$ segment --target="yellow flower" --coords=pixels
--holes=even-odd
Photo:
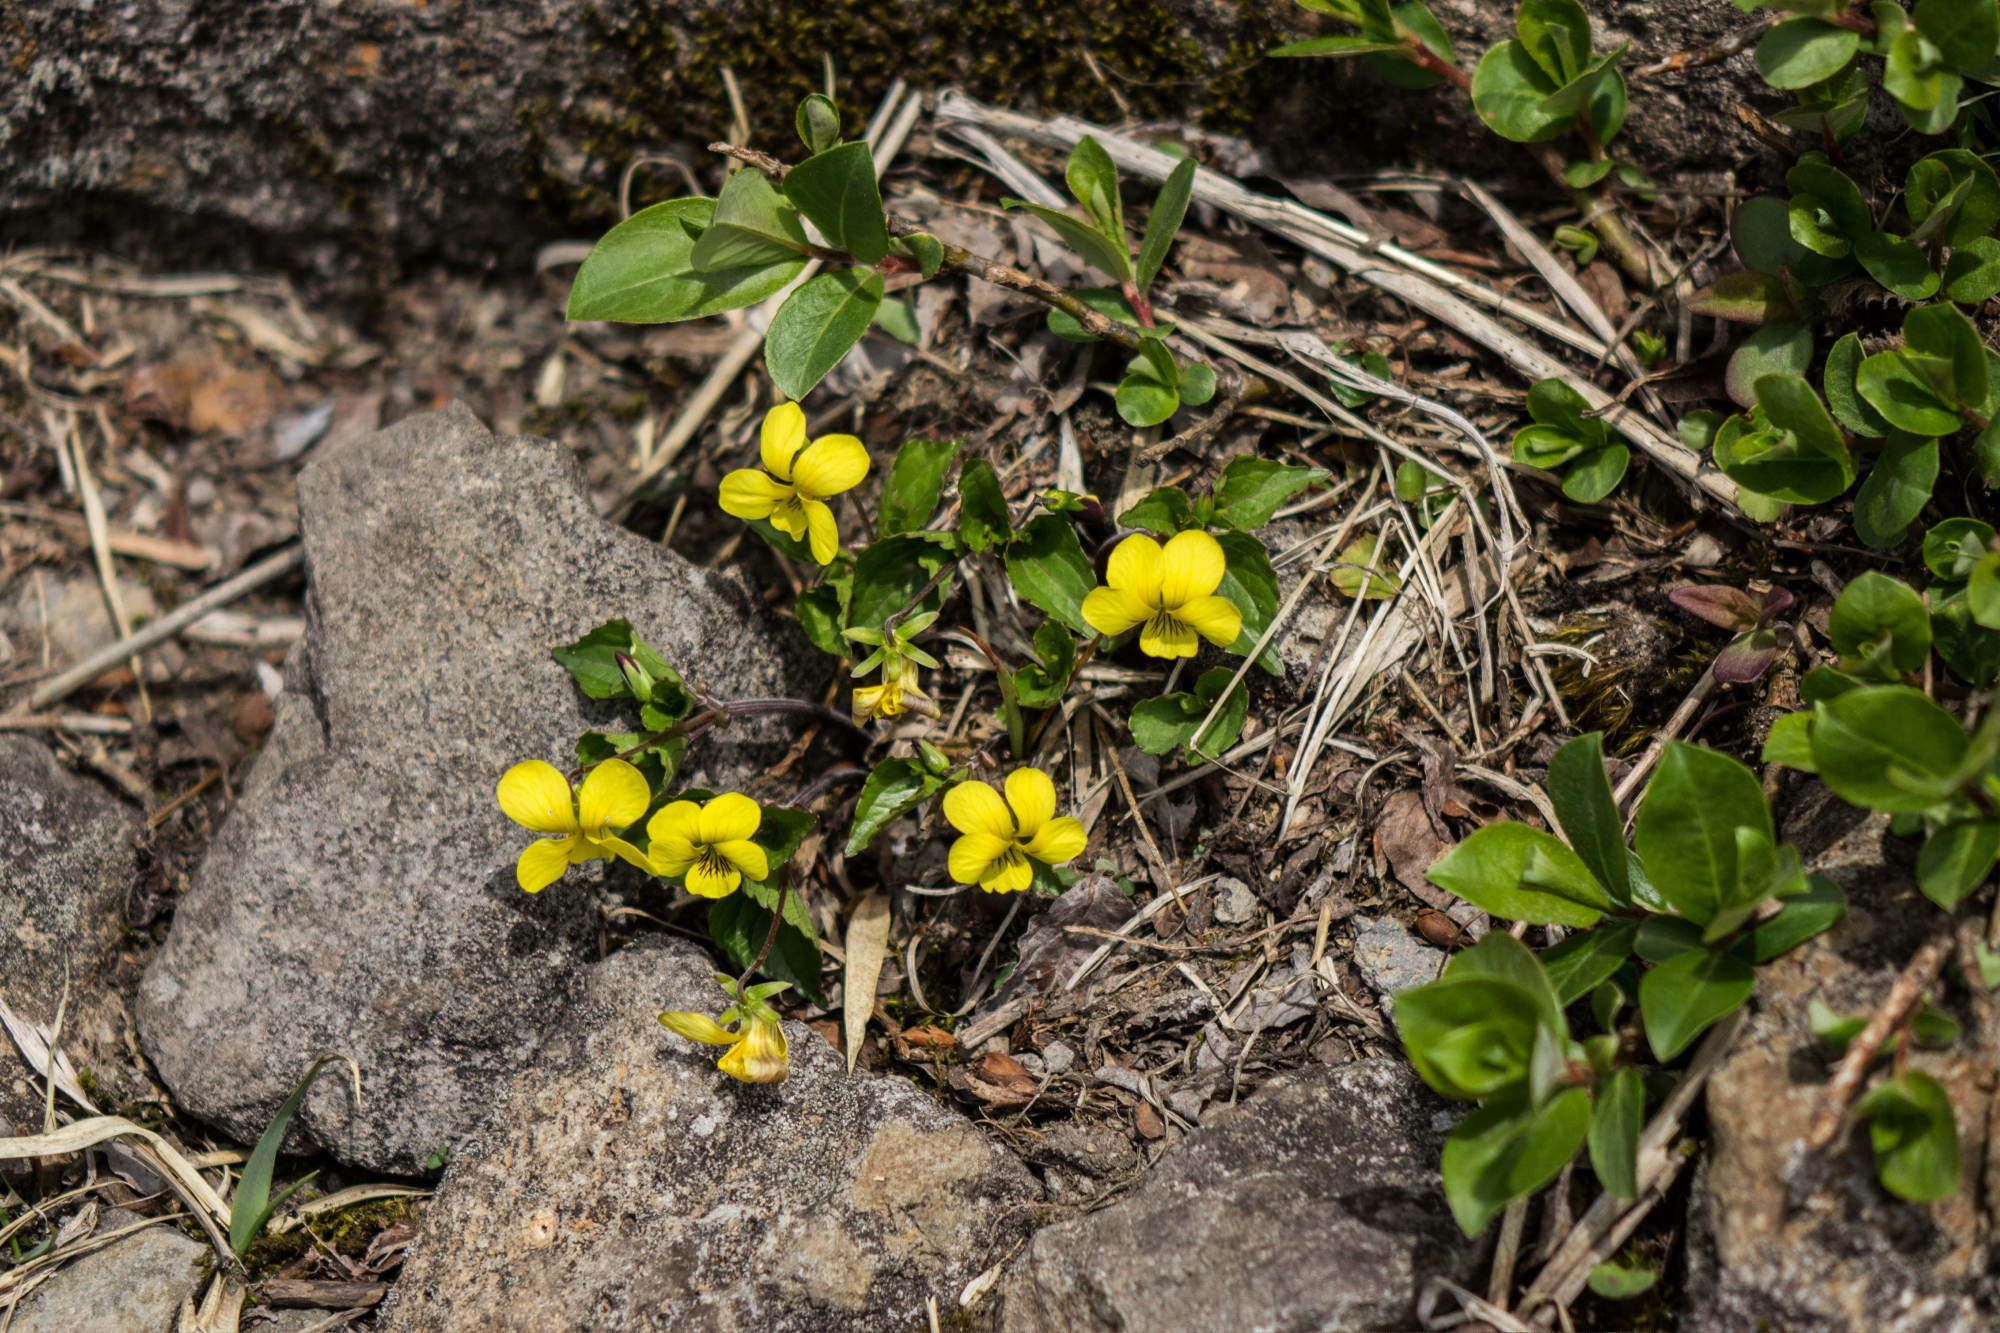
[[[509,818],[536,832],[552,835],[531,843],[517,859],[517,882],[528,892],[537,892],[562,876],[569,865],[616,856],[652,874],[654,866],[635,846],[612,834],[612,829],[624,829],[642,817],[651,801],[650,787],[636,768],[621,759],[609,759],[595,766],[574,795],[566,777],[550,763],[536,760],[513,765],[500,779],[497,790],[498,805]]]
[[[920,689],[920,677],[916,663],[904,657],[896,674],[884,676],[879,684],[855,688],[853,693],[852,716],[858,726],[872,719],[891,719],[910,711],[933,719],[940,714],[935,702]]]
[[[657,1019],[676,1034],[699,1042],[730,1047],[718,1061],[719,1070],[745,1083],[777,1083],[788,1077],[788,1043],[778,1014],[766,1003],[767,997],[785,989],[787,982],[771,982],[748,988],[732,1007],[716,1018],[685,1011],[662,1012]],[[716,979],[726,992],[735,997],[735,981],[719,975]],[[741,1023],[736,1031],[723,1025],[729,1022]]]
[[[647,824],[653,872],[664,877],[682,876],[689,891],[702,897],[721,898],[736,890],[745,877],[761,882],[770,875],[767,852],[752,839],[762,822],[762,811],[756,802],[738,793],[724,793],[699,806],[689,799],[673,802],[654,814]]]
[[[830,564],[839,549],[837,523],[825,499],[856,486],[867,474],[870,460],[860,439],[850,435],[827,435],[807,444],[805,414],[795,401],[774,406],[763,421],[760,452],[764,470],[741,469],[730,472],[721,482],[718,501],[725,513],[748,520],[769,519],[773,526],[795,539],[807,539],[814,559],[822,565]]]
[[[948,862],[951,875],[958,882],[977,885],[992,893],[1024,890],[1033,880],[1032,860],[1056,866],[1081,854],[1088,838],[1080,821],[1071,817],[1055,818],[1056,796],[1052,780],[1040,770],[1025,767],[1010,774],[1005,783],[1005,799],[987,783],[969,780],[949,790],[942,801],[945,817],[962,835],[951,846]]]
[[[1126,538],[1112,551],[1105,584],[1089,592],[1081,607],[1084,620],[1101,634],[1115,635],[1140,626],[1140,647],[1146,654],[1161,658],[1194,657],[1198,634],[1225,649],[1237,639],[1242,627],[1241,611],[1229,599],[1214,594],[1226,571],[1225,555],[1218,541],[1203,531],[1189,530],[1172,537],[1163,550],[1152,538],[1138,534]]]

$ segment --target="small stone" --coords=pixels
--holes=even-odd
[[[1052,1041],[1040,1049],[1039,1053],[1045,1069],[1049,1075],[1061,1074],[1070,1068],[1075,1062],[1076,1054],[1072,1047],[1061,1041]]]
[[[1357,919],[1353,962],[1369,985],[1386,1001],[1401,992],[1436,980],[1446,960],[1443,952],[1418,939],[1400,922],[1391,917]]]
[[[10,1333],[174,1333],[183,1300],[194,1295],[203,1281],[209,1249],[177,1231],[174,1223],[161,1220],[64,1265],[53,1277],[33,1289],[13,1311]],[[123,1209],[107,1209],[99,1219],[96,1235],[119,1231],[147,1220]]]
[[[1254,919],[1260,910],[1261,904],[1255,892],[1242,880],[1231,877],[1221,877],[1214,885],[1215,919],[1225,924],[1240,924]]]

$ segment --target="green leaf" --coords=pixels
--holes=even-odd
[[[1852,240],[1873,230],[1871,213],[1864,197],[1853,179],[1829,163],[1824,153],[1812,152],[1803,155],[1787,172],[1786,183],[1795,196],[1793,214],[1794,236],[1809,248],[1824,254],[1837,254],[1845,252],[1819,249],[1811,238],[1799,235],[1800,197],[1807,201],[1805,211],[1824,219],[1813,225],[1825,228],[1832,236]]]
[[[1859,47],[1860,33],[1810,17],[1795,17],[1769,30],[1759,42],[1754,56],[1759,72],[1772,87],[1790,90],[1808,87],[1835,75],[1852,59]]]
[[[884,538],[870,545],[856,557],[846,621],[849,627],[877,630],[892,616],[910,604],[927,582],[953,559],[951,551],[939,538],[945,534],[908,534]],[[938,610],[948,589],[943,584],[926,595],[918,610]]]
[[[1947,262],[1942,281],[1945,295],[1953,301],[1972,303],[1985,301],[2000,293],[2000,238],[1980,237],[1954,249]]]
[[[1974,563],[1969,573],[1965,594],[1965,601],[1974,622],[1988,629],[2000,629],[2000,552],[1989,551]]]
[[[1988,554],[1996,535],[1995,528],[1981,520],[1961,517],[1948,519],[1933,526],[1926,534],[1923,545],[1923,557],[1927,567],[1938,578],[1944,580],[1964,580],[1975,565]]]
[[[1232,690],[1222,711],[1198,740],[1195,732],[1235,675],[1222,666],[1203,673],[1192,692],[1179,692],[1142,701],[1133,708],[1129,723],[1135,740],[1148,754],[1163,755],[1184,744],[1189,763],[1216,758],[1236,743],[1247,717],[1248,699],[1245,689]]]
[[[1002,199],[1003,207],[1018,207],[1026,209],[1050,227],[1086,262],[1120,282],[1131,280],[1130,256],[1123,243],[1113,244],[1090,225],[1060,210],[1016,199]]]
[[[1946,302],[1912,309],[1905,318],[1903,328],[1907,349],[1921,356],[1934,358],[1950,366],[1949,382],[1936,386],[1945,400],[1968,406],[1979,405],[1987,398],[1989,380],[1987,355],[1977,330],[1962,310]]]
[[[1984,883],[2000,856],[2000,822],[1977,820],[1944,825],[1932,831],[1920,849],[1917,868],[1919,886],[1926,896],[1948,911]]]
[[[1617,1069],[1596,1094],[1588,1140],[1592,1168],[1606,1189],[1620,1198],[1637,1198],[1637,1155],[1644,1108],[1644,1077],[1638,1068],[1628,1066]]]
[[[1910,1202],[1927,1203],[1949,1196],[1959,1188],[1960,1160],[1955,1117],[1948,1093],[1933,1077],[1919,1070],[1909,1070],[1878,1085],[1856,1103],[1855,1113],[1867,1120],[1879,1178],[1888,1191]]]
[[[815,646],[835,657],[849,656],[849,647],[841,635],[841,613],[837,589],[821,584],[801,590],[795,603],[795,614],[806,634]]]
[[[1828,639],[1846,661],[1876,663],[1905,673],[1920,670],[1930,650],[1931,636],[1928,614],[1919,595],[1907,584],[1872,569],[1851,580],[1837,598],[1828,618]]]
[[[878,532],[883,536],[924,530],[937,508],[944,481],[959,450],[959,442],[914,439],[905,443],[898,452],[885,482],[880,505]]]
[[[1755,385],[1764,376],[1780,375],[1794,378],[1802,376],[1811,363],[1813,351],[1811,331],[1805,325],[1786,322],[1768,325],[1753,332],[1732,353],[1725,370],[1725,385],[1731,397],[1745,408],[1761,400]]]
[[[1746,901],[1740,860],[1738,829],[1748,829],[1770,844],[1775,841],[1769,810],[1760,784],[1750,770],[1729,756],[1676,741],[1670,743],[1640,804],[1635,823],[1635,847],[1651,884],[1680,914],[1703,926],[1717,915]]]
[[[1640,1010],[1648,1041],[1658,1060],[1673,1060],[1707,1028],[1742,1005],[1754,990],[1755,976],[1752,966],[1732,953],[1697,950],[1677,955],[1647,971],[1640,981]]]
[[[1536,1111],[1523,1100],[1496,1101],[1469,1114],[1448,1136],[1441,1165],[1448,1203],[1461,1230],[1468,1236],[1479,1235],[1493,1215],[1514,1199],[1529,1194],[1550,1182],[1583,1144],[1590,1122],[1590,1095],[1582,1088],[1571,1088]]]
[[[944,261],[944,247],[937,237],[928,233],[917,232],[891,238],[891,251],[905,255],[916,263],[921,277],[927,281],[936,276]]]
[[[1201,406],[1213,399],[1218,379],[1213,367],[1203,362],[1191,362],[1181,370],[1180,394],[1183,402],[1191,406]]]
[[[1349,35],[1328,35],[1286,44],[1273,49],[1265,54],[1274,57],[1356,56],[1384,52],[1400,52],[1406,49],[1401,42]]]
[[[1592,44],[1589,18],[1577,0],[1522,0],[1517,10],[1517,27],[1522,45],[1551,82],[1559,86],[1575,81],[1591,62]]]
[[[878,763],[864,782],[858,797],[845,849],[845,856],[854,857],[867,848],[878,834],[891,823],[943,788],[945,782],[912,760],[891,758]]]
[[[1572,461],[1565,473],[1561,488],[1566,497],[1580,504],[1592,504],[1600,502],[1616,488],[1628,469],[1630,453],[1628,447],[1621,443],[1612,443],[1585,452]]]
[[[1574,932],[1538,956],[1561,1004],[1566,1006],[1588,994],[1616,974],[1633,952],[1638,923],[1628,917],[1607,917],[1591,930]]]
[[[1437,981],[1402,991],[1393,1000],[1395,1019],[1413,1068],[1440,1094],[1462,1100],[1478,1100],[1525,1080],[1540,1021],[1540,1009],[1531,990],[1505,978],[1480,975],[1448,976]]]
[[[1855,240],[1853,253],[1865,271],[1879,284],[1894,294],[1908,300],[1924,300],[1935,294],[1940,286],[1940,277],[1921,248],[1905,238],[1882,232],[1872,232]]]
[[[1072,525],[1060,515],[1044,514],[1028,523],[1007,550],[1005,560],[1008,577],[1018,595],[1082,636],[1095,634],[1081,616],[1081,601],[1097,584],[1093,566],[1081,548]]]
[[[1606,890],[1614,906],[1631,904],[1629,858],[1620,817],[1604,767],[1601,732],[1581,734],[1560,748],[1550,759],[1546,786],[1563,833],[1572,848]]]
[[[840,142],[840,117],[836,104],[823,94],[815,93],[809,95],[801,101],[795,113],[795,129],[809,154],[823,153]]]
[[[1524,824],[1501,821],[1480,828],[1428,868],[1427,879],[1496,916],[1511,920],[1585,928],[1595,924],[1603,912],[1619,906],[1574,851],[1554,836]]]
[[[1025,707],[1043,708],[1051,707],[1060,702],[1075,668],[1078,652],[1077,640],[1059,622],[1051,619],[1037,627],[1032,640],[1040,663],[1024,667],[1015,673],[1015,691],[1018,702]]]
[[[1170,250],[1182,222],[1192,193],[1197,166],[1192,158],[1184,158],[1172,171],[1156,197],[1142,242],[1135,275],[1135,284],[1142,293],[1149,289]]]
[[[990,463],[983,459],[974,459],[963,467],[959,481],[960,509],[957,532],[968,549],[980,553],[1011,538],[1010,513],[996,473]]]
[[[754,304],[784,288],[804,266],[804,257],[790,253],[785,259],[724,270],[697,271],[692,262],[696,234],[710,223],[717,201],[692,197],[654,205],[621,222],[598,241],[584,261],[570,290],[566,319],[654,323],[699,318]]]
[[[872,150],[866,142],[854,142],[821,152],[796,165],[783,179],[784,194],[835,248],[848,252],[860,266],[873,266],[886,257],[889,239]]]
[[[766,362],[774,384],[792,400],[802,399],[835,367],[866,332],[884,293],[881,276],[850,269],[820,273],[791,294],[773,318],[765,339]]]
[[[1553,114],[1544,107],[1545,100],[1558,87],[1521,42],[1509,40],[1488,49],[1476,68],[1470,89],[1476,111],[1492,131],[1514,142],[1537,142],[1557,136],[1574,124],[1575,114]]]
[[[707,915],[710,934],[736,968],[748,967],[755,959],[770,931],[773,914],[768,907],[761,905],[747,893],[736,893],[711,902]],[[808,1001],[824,1005],[826,998],[820,979],[822,959],[816,940],[807,937],[790,923],[792,913],[788,910],[786,923],[780,925],[774,949],[763,965],[764,974],[792,984]]]
[[[655,681],[649,696],[639,701],[657,703],[671,714],[673,721],[687,714],[694,701],[678,673],[642,640],[627,620],[620,618],[600,625],[572,643],[551,649],[551,657],[568,671],[584,694],[593,699],[636,698],[616,656],[622,653],[634,658]]]
[[[809,252],[810,245],[797,216],[759,171],[744,168],[730,175],[716,201],[712,219],[692,248],[690,261],[695,269],[707,272],[785,262]]]
[[[245,1163],[231,1202],[229,1225],[231,1249],[239,1258],[246,1253],[278,1206],[312,1177],[307,1176],[273,1198],[272,1189],[276,1160],[296,1113],[320,1072],[329,1064],[348,1060],[345,1056],[327,1055],[316,1058],[278,1109]]]
[[[1217,591],[1236,605],[1243,615],[1242,631],[1227,651],[1243,656],[1249,655],[1276,615],[1279,600],[1276,574],[1271,565],[1268,551],[1259,539],[1248,533],[1227,532],[1216,535],[1224,551],[1226,562],[1225,575]],[[1264,669],[1274,675],[1283,673],[1275,642],[1257,660]]]
[[[1788,208],[1786,200],[1766,195],[1745,200],[1736,210],[1730,224],[1732,243],[1738,257],[1748,269],[1772,276],[1779,275],[1806,251],[1790,234]]]
[[[1384,599],[1395,596],[1401,586],[1387,564],[1378,557],[1378,536],[1372,532],[1365,532],[1349,542],[1338,555],[1331,577],[1336,589],[1347,598]]]
[[[1893,428],[1856,390],[1856,376],[1863,357],[1859,335],[1850,332],[1838,339],[1828,353],[1822,379],[1826,400],[1840,424],[1852,433],[1871,438],[1882,438]]]
[[[1611,159],[1606,158],[1593,161],[1588,160],[1572,162],[1566,165],[1563,172],[1565,183],[1576,189],[1584,189],[1596,184],[1610,174],[1614,165]],[[1558,228],[1558,240],[1562,239],[1563,229]],[[1589,262],[1579,259],[1580,264]]]
[[[1965,590],[1961,587],[1956,591],[1939,596],[1939,589],[1934,589],[1931,616],[1934,633],[1934,651],[1953,673],[1976,686],[1990,685],[2000,674],[2000,635],[1976,623]]]
[[[1694,314],[1731,321],[1758,325],[1798,319],[1798,311],[1783,281],[1770,274],[1746,270],[1724,276],[1693,294],[1686,306]]]
[[[1157,487],[1126,510],[1118,519],[1123,526],[1143,529],[1162,537],[1169,537],[1183,530],[1198,526],[1188,497],[1180,487]]]
[[[744,880],[742,889],[767,908],[774,907],[778,895],[777,876],[818,823],[817,817],[806,811],[782,806],[767,805],[762,807],[762,820],[751,840],[766,852],[770,872],[762,881]],[[817,939],[812,923],[801,902],[796,902],[796,895],[788,895],[785,918],[809,937]]]
[[[1897,432],[1888,439],[1856,495],[1854,503],[1854,521],[1857,534],[1866,546],[1885,548],[1899,545],[1931,496],[1939,469],[1938,440]]]
[[[1921,813],[1945,799],[1966,752],[1967,740],[1956,719],[1922,693],[1906,686],[1892,685],[1854,689],[1817,705],[1812,735],[1814,759],[1822,780],[1838,795],[1853,804],[1894,813]]]
[[[1786,898],[1777,913],[1753,926],[1746,939],[1752,960],[1759,964],[1772,960],[1837,923],[1846,912],[1845,894],[1836,883],[1822,875],[1808,876],[1806,891]]]
[[[1122,203],[1115,165],[1107,152],[1094,137],[1085,134],[1072,151],[1066,167],[1066,181],[1071,191],[1095,222],[1097,230],[1122,251],[1126,244]],[[1129,270],[1113,274],[1123,279],[1131,276]]]
[[[1773,723],[1762,750],[1760,762],[1777,764],[1809,773],[1816,771],[1812,757],[1810,735],[1813,714],[1809,710],[1785,714]]]
[[[1906,176],[1905,204],[1917,229],[1911,239],[1921,244],[1936,240],[1954,248],[1971,245],[1987,237],[1996,222],[2000,222],[2000,180],[1986,160],[1969,151],[1955,148],[1933,153],[1912,164]]]
[[[1325,481],[1329,475],[1324,469],[1290,466],[1252,455],[1238,455],[1225,467],[1214,488],[1214,520],[1238,531],[1251,531],[1268,523],[1281,505],[1305,488]]]
[[[1992,64],[2000,39],[2000,13],[1993,0],[1917,0],[1912,16],[1916,30],[1937,47],[1945,62],[1965,70],[1979,70]]]
[[[1142,363],[1134,362],[1132,367],[1116,387],[1114,398],[1119,415],[1129,425],[1142,429],[1157,425],[1168,420],[1180,407],[1180,396],[1177,386],[1163,382],[1139,368]]]
[[[1627,1267],[1611,1261],[1606,1261],[1593,1267],[1587,1277],[1587,1285],[1595,1295],[1608,1300],[1627,1300],[1641,1295],[1655,1287],[1659,1275],[1652,1270]]]

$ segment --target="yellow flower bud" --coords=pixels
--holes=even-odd
[[[748,1020],[740,1039],[719,1059],[718,1068],[732,1077],[747,1083],[775,1083],[784,1081],[789,1074],[787,1041],[781,1023],[775,1018],[754,1017]]]

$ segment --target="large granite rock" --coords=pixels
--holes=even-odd
[[[183,1301],[195,1295],[213,1265],[209,1248],[176,1230],[172,1223],[158,1223],[141,1228],[69,1263],[25,1297],[13,1311],[9,1333],[175,1333]],[[146,1220],[124,1209],[108,1209],[99,1219],[96,1236],[126,1231]]]
[[[1286,1076],[1168,1150],[1136,1191],[1105,1210],[1041,1230],[1003,1282],[1000,1325],[1005,1333],[1189,1333],[1415,1328],[1415,1301],[1423,1279],[1437,1275],[1463,1278],[1480,1251],[1460,1233],[1449,1215],[1436,1167],[1445,1134],[1459,1113],[1425,1089],[1401,1059],[1374,1059]]]
[[[513,860],[531,836],[499,813],[493,787],[506,766],[529,757],[562,759],[576,734],[620,714],[582,698],[547,650],[622,614],[695,684],[723,697],[818,694],[817,655],[734,576],[704,570],[597,518],[566,452],[540,439],[496,437],[460,406],[412,418],[316,460],[299,479],[309,574],[308,632],[290,663],[268,746],[207,856],[141,991],[138,1010],[146,1047],[182,1106],[252,1141],[315,1053],[340,1050],[361,1063],[365,1102],[353,1106],[347,1079],[321,1079],[300,1120],[306,1138],[354,1165],[411,1172],[470,1130],[565,1010],[594,946],[593,886],[606,871],[598,862],[534,897],[515,886]],[[690,773],[734,786],[782,753],[782,740],[735,727],[695,746]]]
[[[801,1333],[877,1333],[925,1327],[926,1297],[951,1311],[964,1284],[1009,1250],[1032,1222],[1039,1191],[1023,1166],[905,1080],[845,1072],[841,1057],[804,1025],[788,1024],[794,1072],[782,1085],[739,1085],[715,1069],[716,1051],[673,1036],[654,1020],[666,1008],[713,1012],[720,1000],[709,959],[690,944],[661,937],[627,948],[594,968],[587,994],[506,1096],[488,1131],[453,1165],[426,1216],[380,1327],[387,1333],[539,1333],[543,1330]]]
[[[1829,1066],[1811,1038],[1806,1010],[1815,998],[1841,1013],[1870,1013],[1937,919],[1937,909],[1920,895],[1910,875],[1911,842],[1887,836],[1887,816],[1869,816],[1814,790],[1786,835],[1816,855],[1811,866],[1839,882],[1851,899],[1848,916],[1832,930],[1760,969],[1753,1013],[1706,1089],[1711,1139],[1692,1206],[1687,1306],[1681,1327],[1693,1333],[1726,1333],[1749,1328],[1810,1328],[1823,1333],[1972,1333],[1992,1327],[1990,1313],[2000,1295],[1991,1258],[1994,1236],[1980,1204],[1989,1167],[1989,1118],[2000,1081],[2000,1034],[1968,1020],[1961,1041],[1946,1050],[1913,1052],[1910,1063],[1940,1079],[1955,1103],[1964,1180],[1958,1193],[1928,1206],[1905,1202],[1885,1192],[1876,1179],[1865,1130],[1851,1126],[1829,1159],[1808,1173],[1794,1172],[1795,1152],[1824,1099]],[[1791,1198],[1793,1175],[1821,1184],[1809,1197]],[[1937,1003],[1950,1008],[1949,992],[1939,989]]]
[[[100,982],[100,971],[123,933],[123,905],[137,869],[137,815],[94,784],[67,772],[44,745],[21,736],[0,734],[0,887],[0,997],[20,1016],[48,1029],[69,988],[60,1043],[79,1065],[98,1068],[118,1055],[120,1000]],[[43,1097],[4,1035],[0,1035],[0,1117],[22,1134],[40,1127]]]

